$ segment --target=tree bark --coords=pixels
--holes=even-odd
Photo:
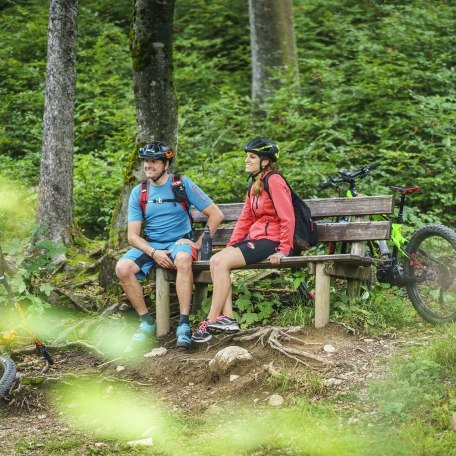
[[[279,85],[281,77],[289,75],[297,82],[299,77],[297,59],[296,43],[294,29],[292,6],[292,0],[249,0],[250,26],[252,57],[252,100],[259,105],[275,92]]]
[[[159,140],[170,144],[177,154],[177,100],[174,88],[173,75],[173,58],[172,39],[173,19],[175,0],[132,0],[133,11],[131,35],[131,50],[133,73],[137,131],[136,138],[136,145],[130,156],[130,160],[127,165],[122,192],[113,216],[110,235],[110,245],[115,248],[126,245],[126,231],[128,202],[129,194],[136,183],[143,179],[143,172],[137,152],[139,147],[153,140]]]
[[[37,217],[38,222],[42,228],[41,238],[70,245],[73,220],[73,180],[74,108],[76,72],[77,22],[78,0],[50,0],[50,6],[48,32],[48,48],[46,74],[45,103],[43,122],[43,133]]]

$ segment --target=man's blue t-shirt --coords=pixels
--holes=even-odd
[[[175,241],[182,238],[191,231],[191,227],[189,216],[180,203],[168,202],[158,202],[162,199],[174,199],[174,195],[171,184],[172,180],[172,174],[170,174],[166,183],[160,186],[149,184],[148,202],[146,208],[144,232],[148,239],[159,242]],[[201,212],[213,201],[197,186],[188,177],[184,176],[183,181],[189,202]],[[140,197],[141,183],[132,189],[130,196],[128,211],[128,221],[143,221],[144,219],[140,204]]]

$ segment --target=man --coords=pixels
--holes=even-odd
[[[178,347],[189,348],[191,341],[191,332],[189,324],[189,316],[191,301],[193,280],[192,261],[197,258],[197,251],[201,249],[201,238],[194,242],[191,238],[191,223],[187,210],[176,200],[172,185],[173,175],[167,170],[172,163],[174,154],[170,146],[164,142],[154,141],[139,149],[139,157],[144,160],[144,169],[147,180],[147,201],[139,196],[146,190],[141,183],[132,190],[129,201],[128,220],[128,240],[132,248],[117,262],[116,271],[122,287],[141,320],[138,332],[133,335],[133,341],[139,343],[145,342],[155,336],[156,325],[145,304],[141,286],[137,280],[146,276],[154,264],[164,268],[177,268],[176,288],[180,309],[180,318],[176,334]],[[208,217],[207,225],[213,236],[224,216],[219,209],[205,193],[188,178],[184,176],[183,181],[188,201]],[[140,236],[142,221],[145,221],[144,238]]]

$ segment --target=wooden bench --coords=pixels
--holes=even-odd
[[[349,242],[350,253],[342,254],[305,254],[301,256],[286,257],[277,265],[271,265],[268,260],[246,266],[245,269],[301,268],[306,266],[311,274],[316,275],[315,327],[320,328],[327,325],[329,321],[330,281],[331,277],[359,280],[369,279],[372,260],[364,255],[365,249],[365,241],[385,239],[389,239],[391,227],[390,221],[371,221],[368,216],[382,214],[392,214],[394,207],[394,196],[361,196],[356,198],[331,198],[304,200],[310,207],[313,219],[317,221],[319,242],[344,241]],[[170,331],[170,307],[169,298],[170,282],[175,280],[176,272],[172,270],[155,268],[156,288],[156,308],[157,334],[160,338]],[[218,205],[224,215],[223,225],[217,231],[213,239],[213,247],[226,246],[230,239],[234,223],[240,216],[243,203]],[[207,285],[212,283],[209,268],[209,261],[195,261],[193,265],[195,289],[193,303],[194,311],[207,296]],[[192,208],[192,215],[195,223],[205,224],[206,216]],[[321,218],[350,217],[350,222],[339,223],[322,221]],[[194,234],[198,236],[202,233],[202,229],[197,229]],[[223,227],[227,222],[232,227]]]

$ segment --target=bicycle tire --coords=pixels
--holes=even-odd
[[[404,265],[406,290],[413,306],[423,319],[433,324],[439,324],[456,321],[456,233],[446,226],[431,224],[416,231],[408,243],[406,250],[407,254],[411,256],[413,260],[406,260]]]
[[[11,358],[1,355],[0,356],[0,398],[4,396],[5,393],[9,390],[15,379],[16,375],[16,366],[14,362]]]

